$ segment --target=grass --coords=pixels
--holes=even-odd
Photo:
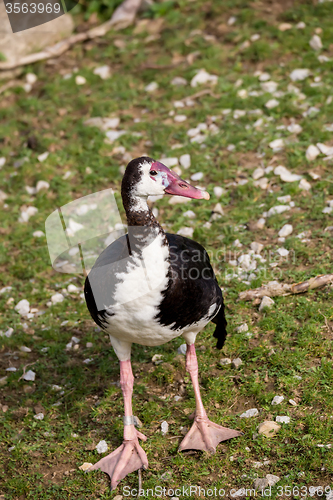
[[[260,2],[195,0],[156,6],[147,13],[147,31],[130,28],[73,48],[60,59],[24,68],[24,73],[33,72],[39,77],[30,94],[18,87],[5,91],[0,104],[0,130],[1,154],[7,161],[0,171],[0,187],[8,196],[0,212],[0,285],[13,288],[0,296],[0,330],[15,329],[11,338],[1,337],[1,377],[7,377],[0,389],[0,401],[7,411],[1,411],[0,477],[3,499],[112,499],[126,486],[138,488],[137,473],[131,474],[110,494],[108,478],[99,472],[85,474],[77,468],[83,463],[97,461],[96,443],[105,438],[111,451],[121,443],[123,404],[118,382],[118,362],[107,337],[95,327],[79,294],[69,294],[61,304],[46,306],[52,295],[72,283],[82,288],[84,277],[57,273],[51,268],[45,238],[34,238],[33,231],[43,230],[46,217],[58,207],[87,194],[113,186],[119,203],[120,169],[131,158],[147,153],[156,159],[189,153],[193,164],[182,174],[186,178],[199,170],[205,174],[201,182],[211,194],[210,202],[195,201],[182,205],[170,206],[166,197],[156,203],[160,221],[174,233],[184,226],[194,226],[194,236],[209,252],[225,296],[229,335],[222,353],[215,350],[210,325],[197,338],[202,398],[212,420],[243,431],[242,438],[219,444],[216,455],[177,453],[181,426],[189,426],[188,414],[195,408],[193,389],[184,369],[184,357],[175,355],[182,338],[156,348],[133,346],[133,370],[135,374],[134,411],[143,423],[150,469],[142,474],[144,489],[160,485],[173,488],[189,485],[226,489],[251,488],[255,478],[271,473],[281,478],[272,491],[272,498],[281,498],[280,486],[333,486],[332,449],[317,445],[332,443],[332,362],[333,294],[331,286],[302,295],[276,298],[274,308],[258,313],[258,305],[237,301],[238,293],[275,279],[290,283],[331,272],[331,232],[324,229],[332,224],[330,215],[321,212],[333,194],[332,164],[321,156],[311,163],[304,158],[307,146],[319,142],[333,145],[332,134],[323,127],[333,121],[333,90],[332,62],[320,63],[308,43],[316,30],[322,28],[323,53],[333,58],[332,3],[299,2],[293,6]],[[219,78],[211,93],[195,99],[194,104],[177,110],[172,104],[202,89],[171,86],[172,77],[181,76],[189,81],[201,67]],[[267,191],[253,185],[252,171],[259,166],[283,165],[312,183],[310,192],[300,190],[297,182],[285,183],[271,172]],[[248,251],[252,241],[264,243],[263,262],[251,284],[248,276],[227,278],[235,269],[227,263]],[[104,132],[82,124],[89,117],[119,115],[125,134],[112,145],[104,143]],[[262,91],[255,70],[267,71],[283,93],[276,108],[268,110],[264,104],[274,96]],[[256,229],[255,222],[284,195],[290,195],[296,207],[267,219],[265,230]],[[274,419],[277,415],[288,415],[292,419],[271,439],[256,433],[260,422]],[[191,142],[186,132],[200,123],[216,123],[217,133],[209,132],[203,144]],[[23,298],[44,313],[29,320],[21,319],[13,307]],[[289,86],[291,70],[308,67],[312,76],[294,84],[305,97],[297,96]],[[39,211],[26,223],[18,223],[21,206],[35,205]],[[35,186],[38,180],[48,180],[51,188],[31,197],[24,186]],[[106,63],[112,67],[112,78],[102,81],[91,69]],[[283,245],[277,241],[277,232],[287,222],[295,229]],[[297,136],[280,127],[293,119],[304,128]],[[222,357],[243,359],[240,369],[218,364]],[[280,137],[287,141],[283,150],[274,153],[268,143]],[[219,200],[225,215],[211,222],[211,211]],[[257,407],[260,415],[246,420],[238,417],[243,411]],[[22,380],[23,368],[36,371],[35,383]],[[76,350],[64,349],[73,335],[81,339]],[[276,249],[281,246],[290,250],[289,258],[277,258]],[[261,38],[242,50],[242,43],[258,32]],[[144,88],[154,80],[160,85],[154,94],[147,93]],[[159,431],[162,420],[169,422],[169,433],[164,438]],[[163,354],[163,363],[155,367],[150,358],[156,353]],[[187,115],[186,122],[175,123],[171,112]],[[246,321],[252,337],[234,329]],[[76,86],[75,71],[87,79],[86,85]],[[320,110],[314,116],[302,116],[310,105]],[[278,407],[270,404],[276,394],[286,397]],[[225,190],[220,200],[212,192],[217,184]],[[164,22],[154,35],[152,26],[161,15]],[[294,236],[304,231],[310,231],[308,243]],[[197,215],[192,222],[182,215],[191,208]],[[294,26],[282,33],[277,26],[286,21]],[[244,89],[253,94],[242,100],[237,91]],[[234,110],[247,110],[245,116],[234,119]],[[43,163],[36,157],[47,150],[50,154]],[[42,421],[33,418],[40,409],[46,415]],[[316,181],[311,178],[309,170],[321,175]],[[235,25],[226,24],[230,16],[236,16]],[[301,30],[294,27],[302,20],[307,26]],[[257,469],[253,462],[271,462]],[[237,238],[243,245],[240,249],[232,245]],[[54,384],[63,387],[60,393],[51,389]],[[127,156],[113,148],[124,146]],[[17,372],[5,372],[10,365],[17,368]],[[174,394],[182,394],[182,401],[174,401]],[[29,347],[31,352],[21,352],[21,345]],[[295,399],[297,406],[289,405],[288,400]],[[261,117],[262,125],[252,126]],[[146,65],[162,66],[154,70]],[[92,357],[90,365],[82,361]]]

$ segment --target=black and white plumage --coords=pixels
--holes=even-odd
[[[204,450],[214,453],[216,446],[219,442],[241,435],[238,431],[226,428],[212,422],[208,418],[201,400],[198,378],[198,367],[194,344],[197,334],[210,320],[217,324],[214,335],[217,339],[217,348],[222,349],[226,335],[226,325],[223,298],[206,251],[199,243],[179,235],[165,233],[148,207],[147,200],[148,195],[174,194],[197,199],[209,199],[209,194],[191,186],[164,165],[145,156],[129,162],[122,183],[122,197],[128,224],[128,233],[114,242],[101,253],[86,279],[84,292],[88,308],[93,319],[109,335],[113,347],[120,362],[120,381],[123,393],[125,411],[123,444],[92,467],[109,473],[112,489],[129,473],[148,466],[147,457],[137,439],[146,440],[145,436],[135,429],[131,402],[134,381],[130,360],[132,343],[149,346],[161,345],[181,335],[187,343],[186,368],[192,379],[196,403],[194,423],[180,445],[179,450],[193,449]]]

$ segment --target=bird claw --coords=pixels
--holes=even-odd
[[[179,451],[182,451],[190,449],[203,450],[213,454],[215,453],[217,444],[222,441],[227,440],[242,435],[242,433],[238,431],[224,427],[210,421],[207,417],[203,418],[195,417],[193,425],[179,446]]]
[[[145,436],[138,431],[137,432],[137,437],[130,440],[124,440],[121,446],[119,447],[110,454],[103,458],[90,468],[89,471],[96,470],[101,470],[109,475],[111,482],[111,490],[115,489],[118,485],[118,483],[130,473],[142,468],[146,469],[148,466],[148,460],[145,452],[140,445],[138,441],[138,438],[146,440]]]

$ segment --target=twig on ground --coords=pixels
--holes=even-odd
[[[298,294],[306,292],[312,289],[319,288],[333,282],[333,274],[329,274],[327,275],[320,275],[310,279],[303,282],[296,283],[292,284],[283,284],[276,282],[272,282],[259,288],[255,289],[248,290],[239,293],[239,300],[243,300],[248,301],[255,299],[261,298],[264,296],[272,297],[279,296],[286,296],[294,294]]]

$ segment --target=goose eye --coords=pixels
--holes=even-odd
[[[155,176],[156,176],[158,172],[155,170],[151,170],[150,173],[150,175]]]

